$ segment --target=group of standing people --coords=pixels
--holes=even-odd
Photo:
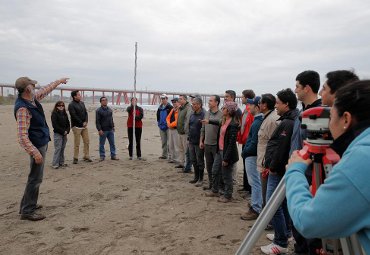
[[[232,200],[233,187],[235,176],[236,164],[239,159],[239,154],[237,146],[237,138],[241,121],[241,111],[235,101],[236,95],[234,91],[226,91],[224,106],[220,109],[221,98],[217,95],[210,96],[208,104],[210,110],[206,111],[203,107],[203,101],[200,95],[191,95],[188,102],[188,95],[181,95],[172,99],[172,105],[169,104],[167,95],[161,95],[162,102],[157,111],[157,118],[162,144],[162,155],[158,158],[163,159],[167,159],[169,163],[175,163],[175,168],[180,168],[179,173],[190,173],[192,168],[187,166],[190,162],[194,171],[194,177],[188,182],[209,191],[206,195],[211,196],[220,191],[222,194],[218,201],[227,203]],[[204,185],[204,169],[207,168],[208,178],[208,185]]]
[[[21,201],[20,209],[21,219],[35,221],[42,220],[46,217],[37,211],[43,207],[37,203],[39,192],[39,187],[42,181],[46,153],[50,139],[50,133],[43,108],[39,102],[60,84],[66,84],[69,78],[62,78],[53,82],[48,85],[35,90],[37,82],[27,77],[20,77],[15,81],[15,86],[18,91],[18,97],[15,103],[14,109],[14,113],[17,123],[17,136],[20,144],[30,156],[31,164],[30,172],[23,197]],[[54,133],[54,154],[51,167],[55,169],[67,167],[65,160],[65,150],[69,134],[72,129],[74,140],[73,164],[78,164],[81,136],[83,143],[83,161],[88,162],[92,162],[89,151],[88,113],[84,103],[82,100],[80,91],[72,91],[71,94],[72,101],[68,104],[69,119],[64,101],[57,101],[52,111],[51,120]],[[114,136],[115,126],[113,118],[113,111],[108,105],[107,98],[104,96],[100,98],[100,106],[96,111],[96,126],[99,136],[99,161],[105,161],[105,143],[107,139],[110,146],[110,156],[111,160],[119,160],[116,154],[116,150]],[[135,126],[135,134],[137,158],[141,160],[141,147],[142,119],[144,115],[143,109],[136,105],[136,98],[132,98],[130,106],[126,109],[128,113],[127,128],[129,143],[129,159],[133,159],[133,126]]]
[[[161,95],[162,103],[157,112],[157,118],[162,140],[162,152],[161,159],[167,159],[184,173],[190,173],[187,164],[191,163],[194,169],[194,178],[189,182],[206,190],[206,197],[217,197],[219,202],[226,203],[232,201],[233,189],[237,162],[241,153],[244,163],[244,177],[251,188],[251,200],[245,213],[241,216],[242,220],[255,220],[285,174],[286,177],[287,199],[280,205],[271,222],[274,232],[265,236],[273,242],[260,248],[264,254],[275,254],[286,253],[289,240],[295,239],[295,252],[314,254],[321,248],[320,238],[337,238],[357,233],[365,251],[370,252],[369,205],[370,190],[368,189],[369,165],[367,154],[369,149],[370,138],[370,80],[360,81],[354,72],[343,70],[329,72],[319,94],[320,77],[317,72],[309,70],[296,75],[294,92],[289,88],[281,90],[275,96],[268,93],[256,97],[252,90],[243,90],[241,99],[246,108],[242,112],[235,101],[236,95],[235,91],[229,90],[225,92],[223,104],[220,110],[221,98],[217,95],[210,96],[208,103],[209,111],[203,108],[202,97],[194,95],[189,103],[185,94],[172,99],[172,105],[168,104],[168,95]],[[20,144],[30,156],[30,171],[20,208],[21,219],[36,221],[46,217],[38,212],[41,207],[37,202],[50,134],[43,109],[39,101],[59,85],[67,83],[67,78],[60,79],[35,91],[37,82],[26,77],[20,77],[15,84],[19,94],[13,111],[17,122],[17,135]],[[334,141],[331,147],[342,159],[333,169],[329,177],[316,193],[314,198],[310,193],[310,171],[306,171],[312,163],[310,159],[302,159],[297,152],[303,145],[303,140],[307,138],[306,130],[302,129],[300,115],[302,111],[322,105],[332,107],[329,125]],[[80,136],[84,143],[84,161],[92,162],[89,155],[88,114],[78,91],[73,91],[71,95],[73,99],[69,106],[71,121],[70,125],[63,101],[56,102],[52,115],[56,151],[52,162],[55,168],[65,166],[63,154],[68,134],[72,126],[75,142],[73,163],[78,164]],[[101,97],[101,108],[96,110],[97,120],[96,126],[100,137],[100,161],[105,159],[104,145],[106,138],[111,143],[111,160],[117,160],[114,143],[114,125],[112,112],[107,105],[106,98]],[[135,126],[135,133],[137,157],[141,159],[140,140],[141,136],[143,112],[142,108],[136,105],[137,100],[133,98],[127,110],[128,116],[129,155],[132,160],[133,136]],[[204,167],[207,167],[208,185],[203,187]],[[238,151],[237,143],[242,144],[242,152]],[[302,109],[297,108],[298,100],[302,102]],[[352,206],[348,207],[349,200]]]
[[[303,147],[303,142],[307,137],[306,131],[301,128],[301,113],[309,108],[321,106],[334,106],[336,101],[342,108],[339,117],[343,119],[344,126],[343,131],[347,130],[349,121],[343,113],[347,108],[356,119],[352,124],[356,128],[349,133],[341,132],[338,136],[333,118],[330,128],[334,138],[338,138],[331,147],[341,156],[359,132],[370,126],[369,118],[358,126],[358,118],[366,118],[370,116],[355,112],[356,106],[353,102],[348,108],[335,96],[338,90],[343,98],[350,97],[349,92],[345,92],[345,88],[349,91],[367,91],[370,85],[369,81],[359,82],[359,78],[352,71],[340,70],[327,73],[323,87],[320,92],[320,76],[316,71],[308,70],[297,75],[294,91],[289,88],[281,90],[275,96],[269,93],[256,96],[252,90],[243,90],[241,97],[245,108],[242,112],[235,102],[236,93],[230,89],[225,92],[223,107],[219,108],[221,101],[219,96],[215,95],[210,97],[208,102],[209,110],[205,111],[201,97],[194,96],[189,103],[185,94],[172,99],[173,109],[167,102],[158,108],[158,125],[162,134],[167,130],[168,137],[161,134],[163,155],[159,158],[177,163],[185,173],[186,154],[188,150],[194,171],[194,178],[189,182],[205,189],[207,197],[217,197],[219,202],[231,202],[233,192],[233,181],[239,154],[243,158],[244,190],[250,189],[251,196],[246,212],[240,216],[242,220],[256,220],[266,203],[270,199],[286,172],[286,166],[290,157],[290,167],[294,169],[287,180],[287,198],[277,210],[268,228],[274,229],[274,234],[267,234],[266,238],[273,242],[260,248],[264,254],[278,254],[287,252],[288,243],[295,239],[294,252],[314,254],[322,248],[320,231],[315,230],[311,231],[304,229],[313,223],[318,230],[323,228],[312,222],[315,218],[310,207],[310,200],[321,201],[318,197],[307,199],[308,190],[303,183],[311,184],[311,171],[304,172],[311,161],[301,159],[295,152]],[[161,109],[164,116],[164,109],[170,109],[167,118],[167,128],[162,121]],[[207,167],[208,185],[203,187],[204,167]],[[301,184],[299,188],[294,186],[295,182],[291,176],[296,176]],[[357,100],[363,100],[368,94],[363,95],[357,94]],[[320,210],[325,208],[325,204],[313,205]],[[242,144],[242,151],[238,152],[237,143]],[[329,197],[323,194],[326,203],[330,204]],[[361,223],[363,227],[365,219],[369,219],[370,215],[366,215]],[[305,206],[301,207],[292,201],[298,201]],[[332,232],[327,230],[322,232],[330,236]],[[163,99],[167,101],[167,95],[162,95]],[[303,214],[307,214],[307,218],[301,219]],[[344,233],[345,225],[340,223]],[[299,100],[303,105],[298,108]],[[291,210],[297,215],[290,215]],[[302,231],[309,239],[302,236]],[[350,141],[343,144],[339,141]],[[345,201],[341,197],[338,201]],[[329,224],[322,224],[329,228]],[[333,220],[338,223],[339,219]]]

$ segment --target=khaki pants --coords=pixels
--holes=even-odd
[[[185,154],[187,150],[188,145],[187,143],[187,139],[188,135],[186,134],[179,134],[179,153],[178,158],[179,164],[185,166]]]
[[[180,163],[178,158],[179,152],[179,145],[180,147],[179,140],[179,135],[176,129],[170,129],[168,130],[169,138],[169,156],[169,160],[173,160],[177,163]]]
[[[84,146],[84,159],[88,159],[90,158],[89,153],[89,141],[88,128],[84,128],[84,129],[73,127],[72,129],[74,136],[74,159],[78,159],[79,154],[80,138],[82,135],[82,138]]]

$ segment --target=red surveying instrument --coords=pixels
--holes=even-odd
[[[299,151],[299,155],[305,159],[311,158],[313,160],[312,171],[312,181],[311,192],[314,197],[319,187],[330,173],[334,164],[338,162],[341,158],[329,147],[333,140],[329,129],[330,111],[330,107],[315,107],[307,110],[302,113],[302,129],[306,132],[307,138],[304,142],[304,147]],[[285,185],[285,179],[284,176],[254,224],[244,239],[241,245],[235,255],[245,255],[250,253],[264,231],[265,228],[271,220],[284,199],[286,194]],[[342,254],[345,255],[362,255],[364,253],[355,233],[350,237],[340,239],[341,248],[338,240],[329,240],[323,239],[323,248],[316,252],[321,255],[331,254],[338,255]]]
[[[312,183],[311,193],[314,196],[317,190],[324,180],[329,174],[333,165],[337,163],[340,159],[339,155],[334,152],[330,147],[330,145],[333,141],[329,128],[330,108],[326,107],[315,107],[307,110],[302,113],[302,129],[307,130],[307,140],[305,140],[303,149],[299,151],[299,155],[305,159],[310,158],[313,160]]]

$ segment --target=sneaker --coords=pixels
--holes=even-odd
[[[179,168],[183,169],[185,167],[183,165],[179,164],[180,165],[176,165],[175,168]]]
[[[77,164],[78,163],[78,159],[76,158],[73,159],[73,164]]]
[[[38,221],[42,220],[46,218],[43,214],[39,214],[39,213],[34,212],[30,214],[21,214],[21,215],[20,219],[23,220]]]
[[[86,162],[94,162],[89,158],[84,158],[82,159]]]
[[[113,156],[112,155],[111,160],[118,160],[120,159],[115,156]]]
[[[243,220],[256,220],[258,218],[259,214],[253,210],[251,207],[247,212],[240,217]]]
[[[103,158],[102,156],[99,160],[99,162],[101,162],[105,160],[104,156]]]
[[[129,157],[129,160],[133,160],[133,157]]]
[[[172,159],[171,159],[167,162],[170,163],[176,163],[176,161]]]
[[[273,243],[270,244],[265,246],[261,246],[261,251],[265,254],[270,254],[270,255],[286,253],[288,252],[288,248],[285,248]]]
[[[275,240],[274,239],[274,234],[272,233],[268,234],[266,234],[266,238],[270,240],[271,241]],[[290,237],[288,237],[288,242],[293,242],[294,241],[294,237],[292,236]]]
[[[196,179],[192,179],[194,180],[189,181],[189,183],[193,184],[198,182],[198,180]]]
[[[63,164],[58,165],[61,167],[68,167],[68,164],[63,163]]]
[[[268,233],[270,234],[266,234],[266,238],[271,241],[275,240],[274,239],[274,234],[272,233]]]
[[[167,159],[167,157],[165,156],[160,156],[159,159]]]
[[[228,203],[232,201],[232,198],[230,198],[220,197],[218,200],[218,202],[224,203]]]
[[[199,180],[195,185],[197,187],[202,187],[203,185],[203,181]]]
[[[57,165],[53,165],[52,168],[54,169],[58,169],[60,167]]]

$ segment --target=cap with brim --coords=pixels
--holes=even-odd
[[[260,96],[257,96],[253,99],[247,99],[247,103],[250,104],[252,104],[258,106],[259,102],[260,102],[261,98]]]
[[[192,94],[188,96],[192,98],[201,97],[201,95],[199,94]]]
[[[27,77],[21,77],[16,80],[15,85],[16,89],[24,89],[29,85],[36,85],[37,83],[38,82]]]
[[[160,98],[162,99],[167,98],[169,97],[165,94],[161,94]]]

